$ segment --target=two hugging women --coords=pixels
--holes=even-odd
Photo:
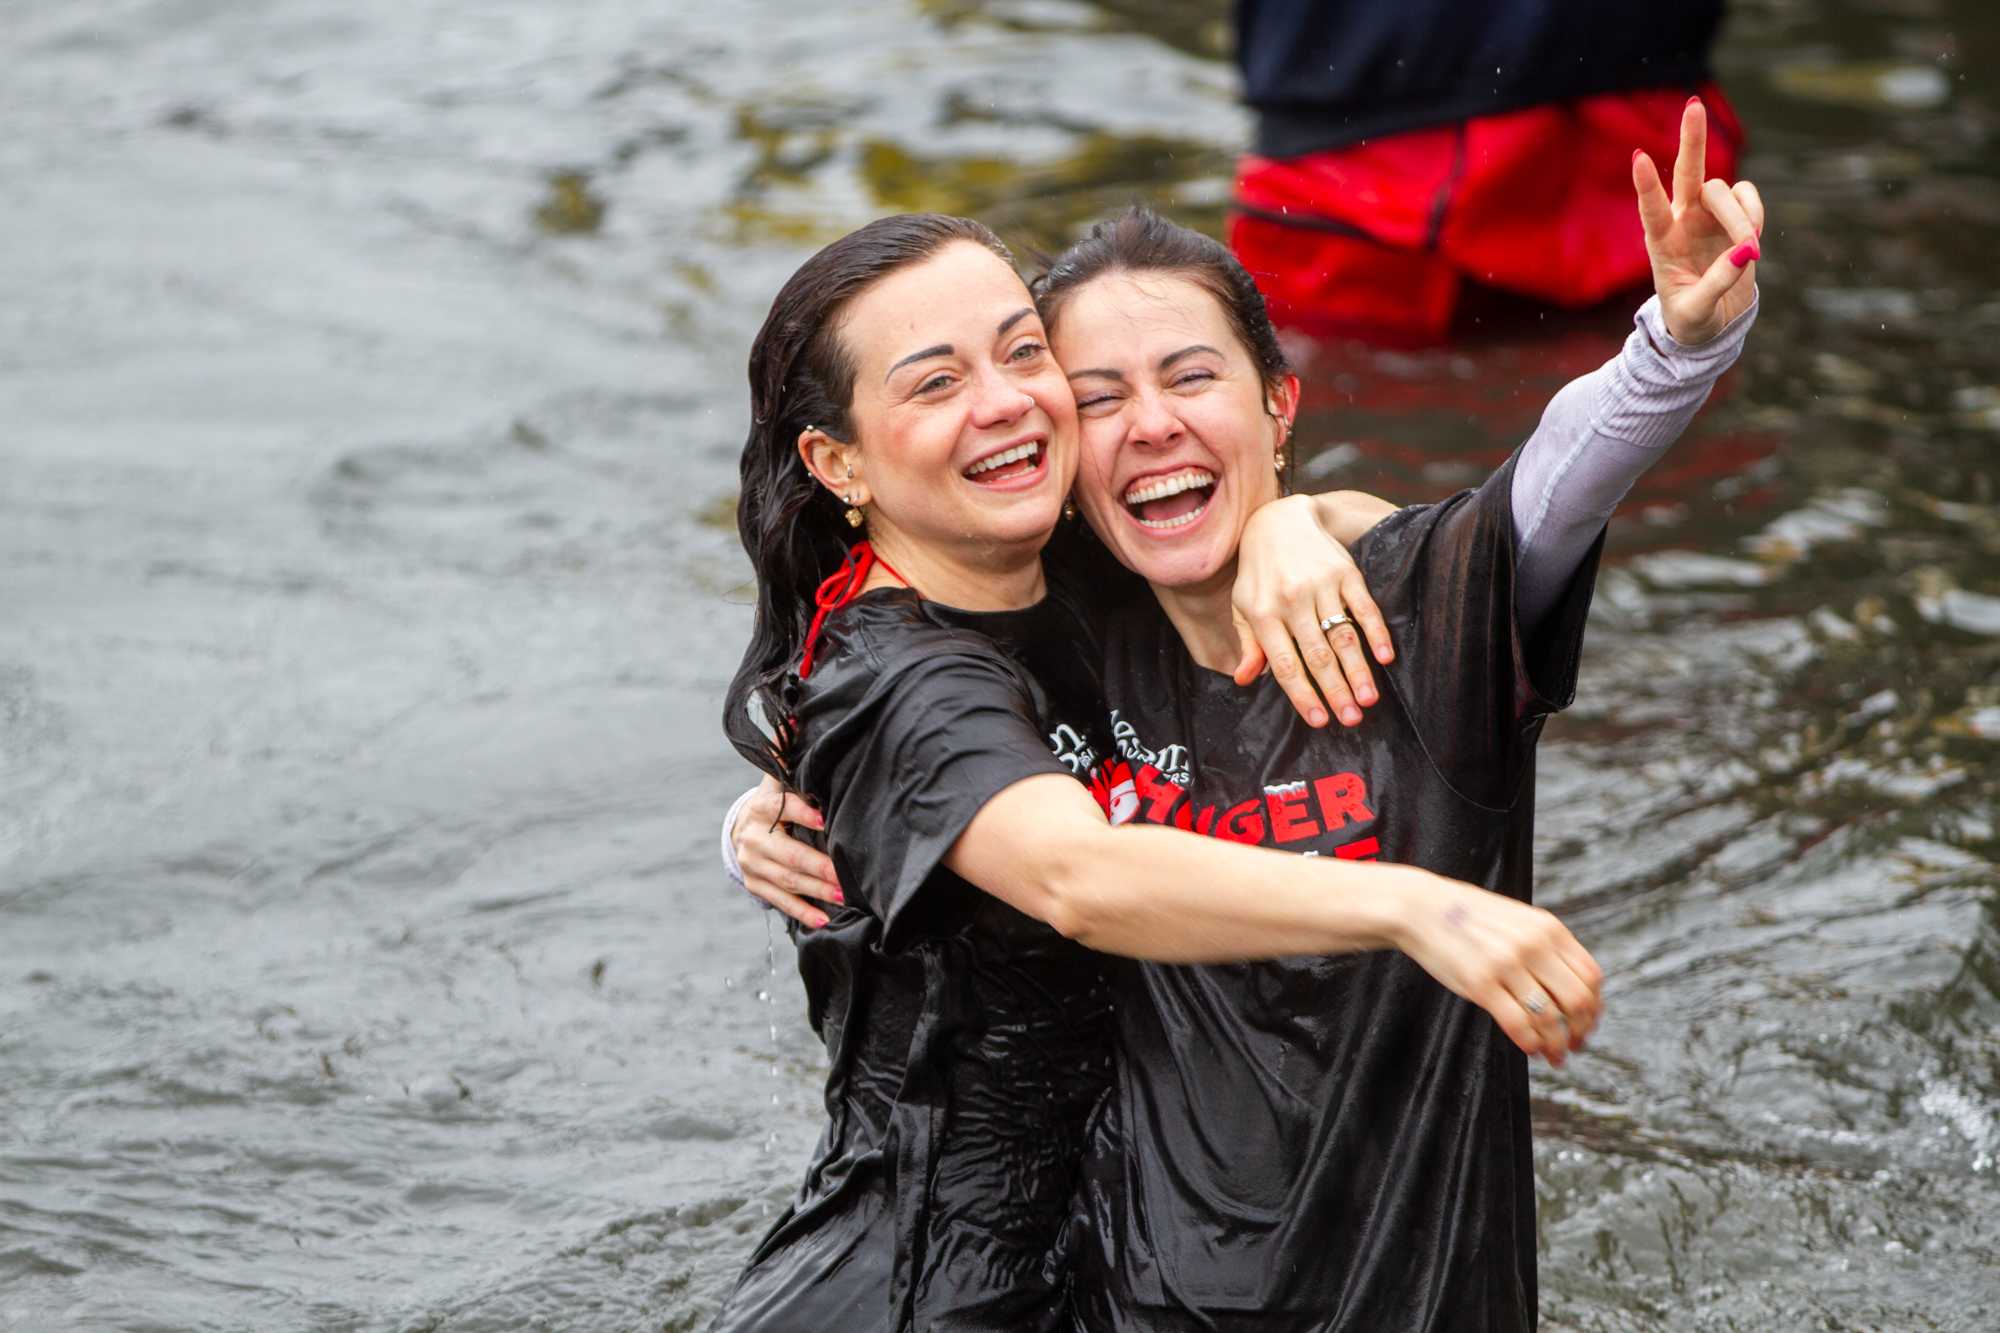
[[[1670,196],[1651,160],[1635,154],[1633,173],[1658,289],[1617,358],[1558,393],[1535,434],[1480,488],[1400,511],[1367,496],[1281,497],[1298,388],[1251,279],[1219,244],[1139,210],[1098,226],[1028,289],[992,233],[966,219],[901,215],[873,223],[807,260],[779,294],[754,347],[739,526],[760,585],[753,640],[727,696],[728,735],[769,778],[732,811],[725,848],[757,895],[789,912],[812,1022],[828,1046],[827,1125],[796,1200],[760,1244],[719,1315],[719,1330],[1532,1330],[1537,1309],[1527,1058],[1580,1050],[1601,1009],[1601,972],[1560,921],[1530,905],[1534,748],[1544,718],[1571,700],[1604,524],[1620,496],[1681,431],[1738,351],[1753,316],[1761,206],[1753,186],[1701,180],[1705,115],[1690,103]]]

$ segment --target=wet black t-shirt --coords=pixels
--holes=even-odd
[[[899,588],[868,592],[826,620],[813,672],[798,694],[794,782],[825,812],[827,849],[848,901],[820,931],[792,925],[812,1022],[828,1048],[827,1125],[796,1201],[761,1244],[718,1319],[718,1330],[1052,1329],[1065,1323],[1066,1265],[1057,1247],[1077,1182],[1086,1119],[1109,1084],[1112,1034],[1103,959],[956,876],[940,860],[987,800],[1022,779],[1052,772],[1089,781],[1107,742],[1103,706],[1074,605],[1053,576],[1051,596],[1026,611],[980,614],[940,606]]]
[[[1526,1061],[1486,1013],[1452,995],[1399,952],[1209,966],[1114,963],[1121,1047],[1117,1088],[1093,1134],[1079,1206],[1078,1312],[1089,1329],[1379,1333],[1526,1333],[1536,1321],[1535,1232]],[[1536,642],[1523,645],[1513,622],[1511,462],[1481,489],[1386,517],[1353,552],[1398,646],[1381,701],[1357,728],[1308,729],[1269,676],[1247,690],[1195,664],[1158,604],[1135,603],[1110,616],[1104,688],[1114,721],[1116,814],[1309,855],[1409,863],[1529,899],[1534,745],[1545,715],[1570,701],[1596,562],[1594,550]]]

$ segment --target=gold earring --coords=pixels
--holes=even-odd
[[[1276,471],[1280,473],[1284,471],[1285,465],[1284,454],[1281,446],[1276,452],[1274,456],[1274,466]]]
[[[850,495],[843,494],[842,500],[849,505],[845,513],[846,520],[853,528],[859,528],[863,525],[865,516],[860,508],[854,504]]]
[[[1066,496],[1062,511],[1062,517],[1066,520],[1072,520],[1077,517],[1078,509],[1073,496]]]

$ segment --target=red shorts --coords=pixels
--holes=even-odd
[[[1687,90],[1683,87],[1606,94],[1409,132],[1283,161],[1246,156],[1239,165],[1229,245],[1265,293],[1275,323],[1317,331],[1358,328],[1434,338],[1451,324],[1460,278],[1568,307],[1588,306],[1642,282],[1650,272],[1631,179],[1631,153],[1643,148],[1670,180]],[[1710,118],[1705,176],[1733,181],[1743,137],[1740,121],[1718,87],[1699,89]]]

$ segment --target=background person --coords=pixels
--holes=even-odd
[[[1353,326],[1428,339],[1450,326],[1462,279],[1566,307],[1588,306],[1643,282],[1648,271],[1644,239],[1631,209],[1630,165],[1634,149],[1673,162],[1683,106],[1698,94],[1714,124],[1697,176],[1732,181],[1744,137],[1734,112],[1712,80],[1707,54],[1724,14],[1720,0],[1238,0],[1236,59],[1259,124],[1253,149],[1239,163],[1228,241],[1268,298],[1275,322],[1315,330]]]

